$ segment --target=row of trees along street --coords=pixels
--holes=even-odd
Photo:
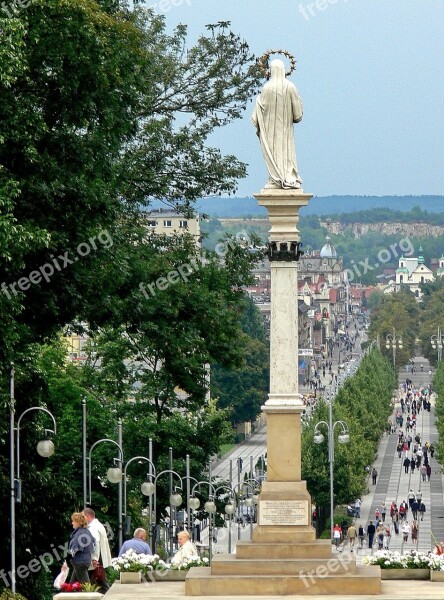
[[[397,347],[395,354],[396,367],[399,368],[407,364],[414,355],[423,355],[435,366],[438,358],[437,349],[433,348],[432,337],[438,335],[438,327],[442,332],[444,328],[444,278],[439,277],[433,282],[420,285],[423,295],[419,303],[412,292],[404,285],[399,292],[392,294],[384,294],[378,291],[371,294],[368,301],[372,316],[368,334],[369,341],[378,341],[383,352],[389,359],[393,360],[392,347],[386,348],[387,336],[392,336],[393,332],[402,339],[402,348]]]
[[[386,428],[387,420],[392,410],[393,391],[397,380],[391,363],[377,347],[372,347],[362,360],[355,374],[347,379],[335,395],[333,403],[333,419],[347,422],[350,440],[347,445],[335,445],[334,482],[334,505],[340,505],[350,503],[365,493],[368,475],[365,468],[374,462],[380,438]],[[313,443],[315,424],[321,420],[328,421],[328,408],[326,402],[320,400],[314,409],[312,417],[303,427],[302,442],[302,479],[307,481],[307,488],[317,509],[319,531],[325,527],[330,499],[330,483],[327,436],[323,443],[319,446]]]
[[[230,31],[229,23],[212,24],[191,48],[183,25],[168,34],[163,19],[151,10],[116,0],[35,0],[24,10],[16,10],[12,18],[0,17],[0,114],[0,265],[4,284],[0,294],[0,392],[1,406],[0,495],[2,548],[0,568],[9,571],[9,456],[8,449],[9,375],[12,363],[16,373],[16,415],[33,406],[47,407],[57,419],[56,454],[46,461],[34,452],[47,421],[37,412],[21,426],[22,500],[17,506],[17,567],[67,541],[71,530],[70,513],[82,507],[81,430],[81,398],[88,398],[88,447],[101,438],[116,439],[117,419],[122,418],[124,456],[146,455],[148,438],[153,437],[155,463],[159,471],[167,466],[168,446],[174,447],[174,469],[183,474],[185,454],[190,454],[192,475],[200,480],[210,455],[232,438],[231,407],[221,408],[213,401],[207,402],[208,379],[205,365],[217,363],[221,369],[242,365],[245,355],[255,365],[265,352],[241,326],[241,315],[248,310],[241,287],[250,283],[253,257],[243,245],[230,244],[223,262],[210,250],[190,275],[146,298],[138,285],[152,283],[201,255],[191,236],[153,238],[144,226],[143,211],[156,198],[190,217],[196,198],[233,193],[247,167],[233,156],[225,156],[207,142],[213,131],[240,117],[258,88],[259,70],[246,42]],[[93,463],[93,504],[102,520],[116,526],[116,489],[99,482],[110,462],[110,452],[98,446]],[[51,598],[53,574],[41,570],[17,581],[17,588],[30,600]],[[87,332],[92,342],[83,368],[67,363],[63,336],[68,326],[71,333]],[[136,463],[128,489],[130,513],[139,524],[141,495],[131,493],[141,473]],[[105,232],[110,243],[97,245],[81,255],[74,250]],[[30,275],[45,265],[53,265],[53,274],[32,284]],[[159,505],[165,505],[166,490],[159,489]],[[135,402],[127,403],[129,390]],[[252,415],[261,400],[255,399]]]
[[[444,466],[444,363],[442,360],[438,365],[433,380],[433,388],[436,394],[436,399],[435,410],[437,418],[437,427],[439,438],[437,448],[437,458],[441,465]]]

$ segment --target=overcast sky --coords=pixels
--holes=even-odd
[[[298,88],[304,104],[304,119],[295,129],[298,166],[304,181],[304,190],[318,195],[347,194],[372,195],[444,194],[444,0],[321,0],[306,2],[294,0],[159,0],[157,11],[165,14],[169,28],[179,22],[186,23],[193,38],[205,29],[206,24],[229,20],[233,30],[245,38],[256,55],[273,48],[287,48],[297,59],[297,70],[291,78]],[[233,153],[248,164],[248,177],[240,182],[238,195],[249,196],[261,189],[267,178],[258,140],[251,122],[252,104],[244,119],[217,133],[211,141],[226,153]]]

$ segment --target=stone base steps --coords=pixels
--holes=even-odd
[[[369,595],[377,595],[381,593],[381,581],[380,568],[374,566],[360,567],[353,573],[331,573],[325,564],[323,573],[318,567],[317,573],[305,576],[277,575],[218,575],[210,573],[208,568],[191,568],[185,582],[185,596],[257,596],[306,595],[339,595],[343,596],[364,594]]]

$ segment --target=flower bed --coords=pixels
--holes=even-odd
[[[145,580],[172,581],[185,578],[186,572],[183,577],[179,575],[174,576],[173,573],[185,572],[194,567],[209,567],[209,559],[196,556],[191,557],[179,565],[168,564],[161,559],[156,555],[137,554],[134,550],[130,550],[120,557],[112,559],[112,567],[121,574],[124,573],[140,573]]]
[[[430,559],[431,555],[418,552],[413,550],[404,554],[395,551],[383,550],[378,550],[372,555],[364,556],[362,560],[363,564],[368,565],[377,565],[381,567],[381,569],[430,569]]]
[[[144,575],[149,572],[159,569],[161,570],[168,568],[165,562],[157,555],[138,554],[133,550],[131,549],[118,558],[112,558],[112,567],[120,573],[125,572],[139,572]]]
[[[204,557],[204,559],[198,556],[194,556],[184,560],[183,564],[178,566],[173,564],[171,565],[168,564],[167,567],[171,570],[188,570],[193,567],[209,567],[209,559]]]

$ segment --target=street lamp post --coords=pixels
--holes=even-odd
[[[397,347],[402,350],[403,346],[403,343],[401,335],[397,335],[394,327],[393,330],[393,334],[386,334],[386,350],[392,348],[393,354],[393,364],[395,370],[396,368],[396,351]]]
[[[136,456],[127,461],[124,467],[123,474],[123,517],[125,521],[125,529],[127,522],[127,469],[129,465],[133,462],[137,460],[138,462],[143,461],[147,462],[150,466],[150,470],[148,476],[153,475],[155,479],[156,474],[156,470],[153,463],[150,459],[143,456]],[[149,540],[150,546],[152,549],[152,514],[150,511],[149,518]],[[142,494],[147,495],[143,492],[147,489],[145,484],[149,482],[144,482],[141,486],[141,490]]]
[[[149,480],[142,484],[141,491],[146,496],[154,498],[153,507],[153,513],[154,527],[157,523],[157,481],[163,474],[169,474],[170,478],[169,493],[169,504],[170,508],[169,539],[171,543],[172,537],[171,533],[173,526],[173,511],[182,504],[182,496],[177,490],[183,491],[183,480],[177,472],[171,469],[165,470],[156,475],[155,472],[150,471],[155,468],[152,464],[148,476]],[[180,485],[173,488],[173,476],[176,476],[180,480]],[[157,535],[154,535],[152,549],[154,553],[157,542]],[[171,556],[173,552],[172,545],[169,550]]]
[[[30,412],[35,411],[43,412],[51,417],[54,429],[45,429],[45,437],[49,433],[56,434],[56,421],[53,415],[48,409],[41,407],[32,407],[25,410],[19,417],[15,427],[15,392],[14,367],[10,372],[10,530],[11,570],[10,574],[11,578],[11,590],[14,595],[16,591],[16,542],[15,531],[16,527],[15,510],[15,504],[21,502],[20,456],[20,426],[22,418]],[[54,451],[54,445],[52,441],[48,439],[43,439],[37,445],[37,451],[40,456],[47,458],[53,455]]]
[[[208,543],[209,551],[209,557],[210,563],[212,558],[213,530],[213,525],[214,515],[217,509],[214,499],[215,497],[215,489],[213,485],[210,481],[199,481],[193,486],[189,503],[190,509],[197,510],[200,506],[200,501],[195,496],[196,487],[199,490],[202,485],[208,486],[208,499],[204,505],[204,510],[208,513],[209,523]]]
[[[439,363],[442,359],[443,340],[440,327],[438,327],[437,334],[438,335],[432,335],[431,338],[431,344],[433,349],[437,351],[437,355],[438,361]]]
[[[91,458],[93,449],[101,443],[110,443],[116,446],[119,452],[119,456],[113,460],[122,466],[123,462],[123,451],[121,445],[113,439],[105,438],[95,442],[90,448],[88,456],[88,472],[89,494],[89,504],[92,505],[92,484],[91,465],[92,463]],[[107,479],[113,483],[122,483],[122,471],[120,466],[109,467],[107,474]],[[119,547],[121,547],[123,543],[123,529],[122,512],[121,508],[122,504],[121,493],[121,489],[119,486],[119,500],[118,502],[119,506],[118,517],[119,539]]]
[[[341,432],[338,437],[338,442],[344,444],[349,442],[349,435],[347,426],[344,421],[337,421],[333,422],[332,409],[332,399],[331,397],[328,403],[329,415],[329,421],[320,421],[316,424],[314,432],[314,441],[317,445],[323,443],[324,439],[324,435],[320,432],[319,428],[322,424],[327,430],[328,436],[328,458],[330,470],[330,517],[331,521],[330,528],[330,535],[332,535],[332,531],[334,524],[334,441],[335,443],[334,431],[337,426],[340,426]]]

